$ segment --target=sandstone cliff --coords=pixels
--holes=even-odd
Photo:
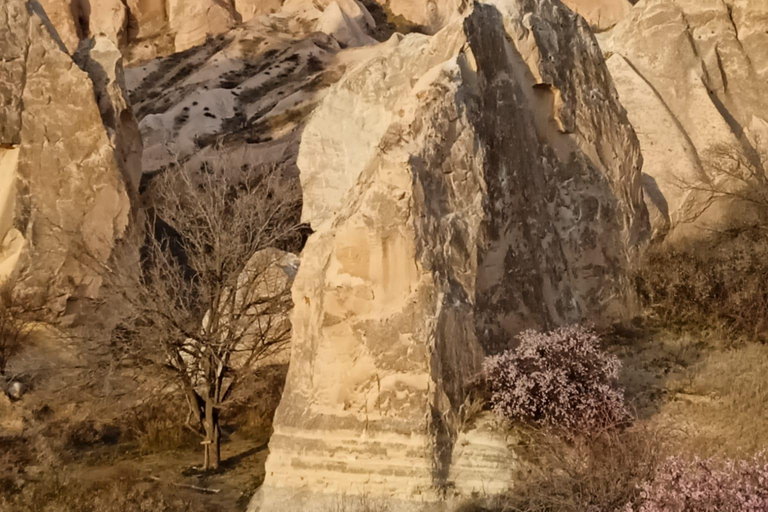
[[[423,510],[448,491],[464,495],[507,486],[500,440],[487,427],[464,433],[460,426],[466,388],[484,355],[506,346],[514,333],[526,327],[545,327],[584,319],[609,320],[626,317],[634,308],[627,275],[630,253],[647,237],[648,220],[641,193],[639,144],[616,94],[600,50],[587,24],[556,0],[500,0],[476,4],[467,18],[456,20],[432,37],[414,34],[391,42],[385,51],[349,69],[314,112],[304,132],[298,160],[305,198],[304,219],[313,226],[292,291],[294,301],[292,355],[286,389],[276,416],[265,483],[250,510],[321,510],[344,494],[384,498],[398,510]]]
[[[131,154],[130,144],[122,142],[121,127],[130,123],[124,100],[118,105],[119,93],[106,83],[103,89],[94,86],[94,80],[77,66],[51,28],[47,18],[37,1],[9,0],[0,6],[0,121],[0,198],[2,202],[0,224],[3,239],[2,272],[6,276],[18,268],[20,255],[28,251],[34,284],[55,291],[63,302],[72,295],[93,293],[98,283],[93,278],[92,266],[82,256],[83,252],[97,262],[109,256],[116,239],[120,237],[129,222],[131,206],[125,180],[138,173],[136,156]],[[119,61],[91,51],[90,69],[110,75],[119,72]]]
[[[706,163],[708,148],[723,143],[743,148],[749,154],[768,134],[768,97],[765,93],[768,79],[768,3],[757,0],[645,0],[637,4],[620,24],[601,37],[601,45],[609,57],[607,62],[630,120],[638,133],[645,162],[644,166],[646,194],[655,232],[660,237],[669,231],[668,240],[673,242],[702,237],[729,224],[734,217],[749,218],[743,207],[731,201],[710,202],[708,194],[693,191],[687,185],[697,179]]]

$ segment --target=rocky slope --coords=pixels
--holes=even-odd
[[[323,510],[344,495],[365,495],[401,510],[424,510],[439,501],[445,490],[461,495],[500,489],[509,484],[502,439],[493,438],[493,429],[461,430],[466,388],[485,354],[499,350],[520,330],[588,319],[609,321],[625,317],[634,310],[627,272],[632,253],[647,237],[648,221],[641,190],[639,144],[618,99],[600,50],[586,22],[555,0],[496,0],[476,4],[467,18],[455,20],[432,37],[414,34],[391,42],[387,50],[349,69],[314,112],[303,134],[298,159],[305,199],[304,219],[313,227],[293,289],[293,347],[287,385],[276,418],[264,483],[250,510]]]
[[[638,133],[645,162],[646,193],[657,237],[669,232],[668,240],[674,242],[698,238],[730,224],[734,217],[750,217],[741,206],[730,201],[709,201],[709,195],[691,190],[688,184],[696,181],[708,159],[707,150],[720,143],[742,148],[746,154],[752,154],[768,141],[768,44],[768,3],[758,0],[645,0],[638,3],[621,23],[601,37],[601,45],[608,56],[608,66],[614,78],[623,105],[627,108],[630,120]]]
[[[105,260],[130,221],[132,187],[138,184],[140,143],[136,123],[122,93],[120,53],[110,41],[96,40],[78,56],[87,72],[77,66],[51,28],[37,1],[9,0],[0,6],[0,115],[0,226],[3,243],[0,267],[4,278],[19,270],[24,253],[29,256],[31,283],[54,291],[63,302],[73,295],[94,293],[99,283],[93,280],[93,264]]]
[[[354,48],[376,44],[368,33],[375,23],[368,11],[354,0],[332,2],[325,10],[299,2],[288,2],[278,14],[259,17],[198,47],[128,69],[126,74],[134,110],[139,119],[145,147],[143,171],[150,173],[190,158],[201,161],[226,153],[233,165],[286,163],[293,167],[304,122],[330,86],[357,60],[380,49]]]

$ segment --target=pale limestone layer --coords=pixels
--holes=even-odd
[[[64,303],[69,297],[93,294],[99,282],[94,279],[93,264],[106,259],[129,222],[130,206],[120,163],[98,105],[92,79],[76,65],[52,30],[42,9],[36,1],[10,0],[0,6],[0,19],[4,28],[0,33],[0,47],[6,52],[16,52],[16,58],[0,61],[0,77],[19,76],[19,81],[5,84],[0,91],[0,104],[6,106],[0,113],[0,126],[4,126],[0,147],[3,174],[2,213],[3,273],[13,272],[19,259],[19,247],[27,246],[33,284],[55,292]]]
[[[513,463],[496,449],[506,444],[481,430],[468,434],[462,430],[461,411],[467,387],[485,355],[507,346],[515,333],[527,327],[545,327],[582,320],[613,321],[635,311],[627,273],[632,251],[648,237],[647,211],[642,201],[639,144],[620,104],[597,44],[584,20],[554,0],[500,0],[476,4],[472,13],[430,37],[417,34],[394,40],[380,53],[348,70],[311,116],[301,142],[299,160],[305,200],[305,218],[315,231],[308,241],[292,291],[294,301],[292,352],[286,389],[277,412],[264,483],[250,510],[315,511],[345,495],[362,495],[396,504],[396,510],[426,510],[438,503],[446,488],[469,494],[481,484],[498,491],[510,482],[505,473],[492,469]]]
[[[733,201],[712,201],[705,195],[691,193],[689,184],[699,173],[708,148],[721,143],[740,145],[751,151],[756,143],[749,130],[768,119],[768,98],[765,93],[768,58],[766,3],[743,0],[646,0],[637,4],[621,23],[601,37],[601,45],[608,56],[608,65],[615,79],[619,95],[638,134],[645,159],[646,195],[656,212],[653,224],[657,236],[669,231],[666,240],[673,243],[702,238],[729,225],[735,217],[753,218]]]

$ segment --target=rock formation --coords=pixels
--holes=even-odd
[[[440,29],[469,9],[472,3],[470,0],[373,0],[386,10],[390,17],[403,19],[427,33],[433,33]],[[587,20],[594,30],[605,30],[615,25],[624,18],[632,6],[629,0],[562,0],[564,4],[579,14]]]
[[[609,57],[607,62],[630,120],[638,133],[645,162],[644,166],[646,195],[655,233],[659,238],[669,231],[668,241],[674,242],[705,236],[729,223],[734,216],[745,218],[745,211],[731,201],[718,201],[713,204],[707,194],[691,190],[688,184],[695,181],[706,164],[708,149],[718,144],[741,146],[748,154],[755,150],[768,123],[768,98],[765,94],[768,66],[768,4],[758,0],[646,0],[637,4],[623,21],[601,37],[601,45]]]
[[[481,484],[496,491],[508,484],[497,448],[506,444],[481,425],[467,433],[461,426],[467,387],[485,355],[506,347],[514,334],[527,327],[547,327],[586,319],[610,322],[634,311],[627,272],[633,249],[647,238],[648,220],[642,198],[639,144],[618,99],[601,52],[586,23],[556,0],[496,0],[475,4],[472,12],[430,37],[416,34],[392,40],[385,50],[348,70],[316,109],[304,131],[298,159],[305,200],[304,218],[313,227],[292,292],[294,300],[292,353],[286,389],[277,412],[264,484],[249,510],[320,511],[344,495],[366,494],[370,499],[382,498],[398,511],[425,510],[446,494],[469,495]]]
[[[0,198],[2,202],[0,224],[3,239],[2,270],[7,275],[17,269],[21,252],[28,251],[33,284],[56,291],[63,301],[73,295],[92,294],[99,282],[93,279],[93,262],[106,259],[129,222],[131,206],[125,184],[123,162],[136,158],[123,154],[113,145],[120,137],[109,132],[110,121],[105,122],[97,102],[92,79],[76,65],[53,30],[40,5],[34,0],[8,0],[0,6],[0,126]],[[111,100],[100,101],[103,111],[111,101],[117,101],[113,90]],[[103,61],[102,65],[120,66],[114,62]],[[105,73],[115,73],[115,69],[104,68]]]
[[[211,38],[228,32],[237,25],[261,16],[280,12],[283,17],[300,16],[309,28],[320,22],[316,30],[344,37],[352,45],[360,45],[368,42],[364,26],[374,21],[358,0],[83,0],[40,0],[44,8],[69,52],[74,53],[83,39],[101,34],[113,41],[124,53],[128,63],[136,64],[189,49],[204,43]]]
[[[627,0],[563,0],[563,3],[586,19],[594,31],[603,31],[614,26],[624,18],[632,7],[632,4]]]
[[[76,51],[81,40],[94,35],[105,35],[121,46],[127,43],[129,14],[126,4],[121,0],[40,0],[40,3],[56,29],[60,38],[70,53]]]

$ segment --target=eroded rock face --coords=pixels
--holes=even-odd
[[[499,490],[510,482],[501,470],[498,451],[482,448],[504,446],[505,440],[492,440],[488,429],[463,432],[461,417],[467,387],[485,355],[506,347],[514,334],[527,327],[547,327],[586,319],[608,321],[626,317],[635,308],[626,272],[632,250],[647,237],[648,219],[641,192],[639,144],[619,102],[601,53],[586,23],[555,0],[501,0],[475,4],[473,12],[432,36],[412,35],[392,42],[386,51],[350,69],[319,105],[304,132],[299,157],[305,201],[304,217],[315,231],[307,243],[293,289],[293,347],[287,384],[276,418],[264,483],[250,510],[313,511],[337,503],[340,496],[361,494],[385,501],[396,510],[426,510],[451,489],[465,496],[476,490],[472,481]]]
[[[129,12],[125,3],[121,0],[39,0],[62,41],[70,53],[75,53],[82,39],[97,35],[104,35],[123,47],[128,41],[128,32]]]
[[[3,200],[0,238],[4,238],[2,270],[8,275],[16,269],[22,245],[28,250],[34,284],[53,290],[64,300],[72,296],[94,293],[99,283],[94,279],[93,262],[104,261],[129,222],[131,208],[120,161],[96,100],[93,82],[87,73],[76,65],[52,30],[43,10],[36,1],[9,0],[0,6],[0,51],[5,53],[0,64],[0,104],[3,108],[0,112],[0,164],[3,172],[0,196]]]
[[[629,0],[563,0],[563,3],[577,13],[584,17],[590,25],[596,31],[602,31],[613,27],[627,15],[632,6]]]
[[[638,132],[645,161],[646,198],[652,213],[654,232],[672,243],[703,237],[728,225],[734,217],[749,218],[749,212],[731,201],[710,201],[709,195],[691,190],[690,183],[695,182],[706,162],[708,149],[718,144],[741,146],[748,152],[755,151],[761,129],[768,117],[768,98],[765,94],[768,64],[768,6],[765,2],[744,0],[645,0],[634,7],[625,19],[609,32],[601,36],[601,45],[609,57],[607,62],[631,122]]]
[[[432,33],[436,32],[470,8],[472,2],[468,0],[374,0],[385,8],[390,16],[400,17],[417,26],[427,33]]]

